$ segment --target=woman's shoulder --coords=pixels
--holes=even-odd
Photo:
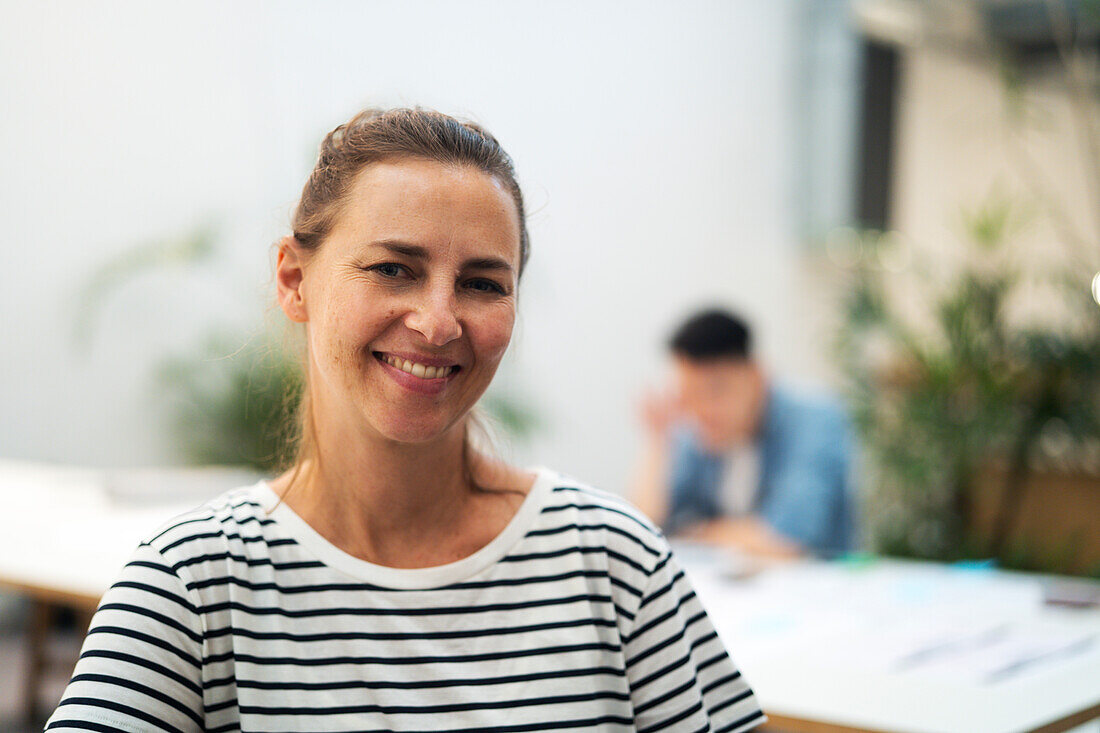
[[[573,526],[587,534],[594,530],[601,530],[600,540],[611,550],[637,556],[640,552],[648,566],[654,564],[669,553],[668,543],[659,528],[645,515],[621,496],[591,486],[567,475],[541,468],[540,474],[547,478],[550,485],[542,506],[541,519],[542,525]],[[546,531],[552,527],[542,527]]]
[[[145,537],[141,544],[147,546],[163,555],[174,557],[198,556],[213,550],[224,550],[229,543],[254,541],[266,539],[264,529],[275,522],[268,515],[269,492],[264,481],[253,485],[232,489],[164,522]]]

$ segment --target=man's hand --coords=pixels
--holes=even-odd
[[[731,548],[758,557],[773,559],[795,559],[804,555],[804,551],[798,544],[774,531],[766,522],[755,516],[746,516],[734,518],[722,518],[694,524],[681,533],[683,538],[714,545]]]
[[[644,394],[639,401],[639,413],[648,438],[652,440],[666,440],[671,427],[678,418],[681,410],[678,398],[671,391],[650,391]]]
[[[663,523],[667,517],[670,488],[668,482],[670,455],[670,431],[680,414],[680,403],[674,394],[667,390],[662,392],[650,391],[643,395],[639,401],[639,415],[645,435],[632,481],[632,501],[657,524]]]

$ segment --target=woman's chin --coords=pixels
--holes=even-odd
[[[403,419],[390,421],[385,424],[375,426],[377,431],[383,437],[395,443],[410,444],[427,444],[436,442],[446,437],[461,420],[452,422],[437,420],[414,420]]]

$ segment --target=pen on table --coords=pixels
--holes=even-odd
[[[1087,649],[1093,644],[1095,637],[1090,636],[1081,639],[1069,645],[1060,648],[1021,657],[995,670],[987,675],[984,680],[987,684],[998,682],[1040,662],[1044,662],[1063,657],[1071,656]]]
[[[909,653],[898,659],[894,666],[896,670],[903,670],[926,662],[949,653],[965,651],[985,646],[1003,637],[1009,631],[1006,624],[979,631],[979,632],[941,640]]]

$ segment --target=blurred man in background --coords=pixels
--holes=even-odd
[[[804,554],[832,555],[852,548],[853,518],[850,478],[852,439],[848,419],[830,399],[800,395],[771,383],[751,352],[751,333],[744,321],[729,313],[711,309],[692,316],[673,334],[670,344],[674,365],[674,384],[671,394],[647,397],[642,406],[647,440],[635,477],[634,502],[671,535],[730,547],[756,556],[790,559]]]

